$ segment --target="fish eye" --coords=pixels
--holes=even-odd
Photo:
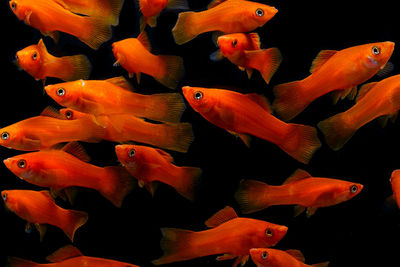
[[[37,53],[35,50],[32,55],[32,60],[36,60],[37,58]]]
[[[372,49],[372,53],[375,55],[379,55],[381,50],[380,49],[379,47],[375,46],[373,46]]]
[[[262,259],[266,259],[268,256],[268,252],[267,251],[263,251],[261,255]]]
[[[64,96],[65,94],[65,89],[61,87],[57,89],[56,94],[59,96]]]
[[[356,193],[358,191],[358,187],[356,185],[352,185],[350,188],[350,192],[352,193]]]
[[[128,151],[128,155],[130,158],[134,157],[136,153],[135,149],[132,149]]]
[[[234,39],[232,42],[232,47],[234,47],[235,48],[237,44],[237,39]]]
[[[271,229],[269,228],[268,228],[265,233],[266,233],[267,237],[272,237],[273,233]]]
[[[72,119],[73,115],[73,112],[69,110],[68,109],[65,113],[66,118],[68,119]]]
[[[10,135],[9,134],[8,132],[3,132],[1,135],[2,140],[8,140]]]
[[[26,161],[24,159],[20,159],[17,163],[18,167],[21,168],[25,168],[26,166]]]
[[[203,98],[203,93],[200,91],[198,91],[194,93],[194,99],[199,100]]]
[[[264,14],[264,13],[263,9],[259,8],[255,11],[255,13],[258,17],[262,17]]]
[[[11,4],[11,8],[14,10],[16,10],[17,6],[17,5],[18,4],[13,1]]]
[[[7,193],[4,193],[2,196],[3,200],[6,201],[7,199]]]

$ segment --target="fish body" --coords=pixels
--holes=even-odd
[[[338,51],[330,50],[324,50],[320,52],[314,61],[310,70],[311,75],[301,81],[297,81],[281,84],[274,87],[275,101],[274,99],[273,107],[279,117],[286,121],[288,121],[295,117],[309,105],[313,101],[323,95],[333,92],[334,102],[347,96],[354,98],[356,94],[358,85],[366,81],[376,74],[379,70],[383,68],[389,59],[393,52],[394,46],[394,42],[381,42],[355,46]]]
[[[393,199],[396,201],[397,207],[400,207],[400,177],[400,170],[394,170],[390,178],[390,183],[392,186],[393,195]]]
[[[230,132],[238,135],[248,144],[248,134],[264,139],[277,145],[288,154],[297,160],[304,163],[308,163],[314,153],[321,145],[314,127],[296,124],[288,124],[278,119],[272,115],[267,100],[263,97],[257,94],[242,94],[237,92],[219,89],[211,89],[192,87],[187,86],[182,88],[185,97],[194,110],[198,112],[206,119],[212,123]]]

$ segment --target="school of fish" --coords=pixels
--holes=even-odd
[[[210,55],[211,63],[228,59],[252,80],[254,71],[259,72],[265,84],[269,84],[280,66],[283,56],[278,47],[264,48],[257,30],[279,14],[278,9],[267,4],[244,0],[215,0],[201,10],[191,10],[186,0],[138,0],[140,22],[138,35],[108,43],[113,33],[113,28],[119,24],[119,16],[124,4],[124,0],[34,0],[9,0],[10,10],[29,27],[39,30],[43,37],[15,53],[15,64],[36,80],[41,80],[44,92],[63,108],[45,107],[42,113],[0,128],[0,146],[25,152],[3,160],[4,166],[17,177],[30,184],[38,186],[37,190],[15,189],[2,190],[1,195],[6,208],[26,222],[25,232],[31,232],[33,225],[39,231],[40,240],[45,239],[46,227],[58,227],[73,243],[75,232],[91,218],[88,212],[65,208],[54,201],[59,197],[73,206],[79,188],[96,191],[118,208],[122,206],[125,197],[144,187],[153,195],[157,193],[157,185],[161,183],[173,188],[183,201],[194,201],[202,182],[203,168],[174,163],[173,152],[186,153],[196,137],[190,122],[180,120],[186,109],[191,109],[211,124],[241,139],[248,148],[253,138],[276,145],[284,154],[307,167],[317,150],[325,144],[335,151],[342,148],[360,127],[379,117],[394,120],[400,108],[400,75],[389,76],[392,63],[389,61],[396,45],[391,41],[362,44],[340,50],[322,50],[311,64],[310,75],[302,80],[278,84],[273,87],[273,101],[258,93],[242,93],[237,90],[200,87],[194,84],[180,85],[185,76],[185,63],[183,57],[158,53],[152,47],[152,37],[146,31],[158,26],[157,20],[164,9],[175,9],[180,11],[171,33],[178,47],[208,32],[214,32],[214,42],[219,49]],[[306,265],[304,255],[295,248],[288,250],[273,248],[287,235],[288,227],[271,222],[266,218],[241,217],[228,205],[205,222],[206,229],[194,230],[175,228],[161,228],[161,248],[164,254],[151,262],[155,265],[184,261],[217,254],[217,260],[232,260],[233,266],[244,265],[250,258],[257,267],[272,266],[328,266],[328,262]],[[294,217],[305,211],[309,218],[317,209],[333,206],[349,200],[361,193],[364,186],[345,178],[312,177],[307,171],[298,169],[281,185],[272,185],[267,181],[244,179],[237,188],[234,197],[242,214],[248,214],[278,205],[294,205]],[[122,76],[91,79],[91,71],[96,68],[84,54],[55,56],[45,43],[56,42],[64,34],[70,35],[94,51],[107,44],[114,61],[110,64],[127,72],[127,78]],[[316,126],[289,122],[319,98],[329,93],[333,96],[333,104],[346,97],[356,102],[351,108],[319,122]],[[110,259],[85,256],[74,246],[66,244],[45,259],[53,266],[138,266]],[[115,156],[121,165],[109,166],[97,166],[91,163],[91,158],[85,150],[85,143],[98,143],[103,141],[113,143],[115,147]],[[163,86],[164,92],[150,94],[138,92],[130,82],[141,83],[142,73]],[[400,170],[393,170],[390,180],[396,203],[400,206]],[[49,266],[9,255],[8,266]],[[386,76],[381,81],[365,83],[376,74]],[[319,131],[325,140],[319,140]]]

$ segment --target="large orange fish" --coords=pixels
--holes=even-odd
[[[285,251],[269,248],[251,248],[250,251],[250,255],[254,263],[259,267],[327,267],[330,262],[326,262],[309,265],[305,263],[305,259],[303,255],[300,251],[291,249]]]
[[[395,75],[378,82],[374,82],[363,85],[360,89],[358,96],[356,100],[356,104],[346,111],[335,115],[318,123],[318,126],[325,136],[325,139],[328,145],[334,150],[339,150],[354,134],[359,128],[378,117],[385,116],[386,119],[390,118],[395,119],[400,108],[400,75]]]
[[[188,260],[200,257],[218,254],[223,254],[216,259],[219,260],[225,260],[237,258],[232,266],[236,266],[240,263],[244,264],[249,258],[250,249],[256,247],[270,247],[275,245],[283,238],[287,231],[287,227],[270,223],[265,221],[255,219],[238,217],[235,211],[230,207],[226,207],[210,218],[204,223],[211,229],[197,232],[182,229],[170,228],[162,228],[163,239],[160,244],[165,254],[160,258],[152,262],[157,265],[180,261]]]
[[[259,35],[256,33],[234,33],[225,35],[219,36],[217,41],[219,49],[211,55],[211,60],[218,60],[225,57],[234,64],[238,66],[240,70],[246,71],[249,79],[253,73],[253,69],[258,70],[267,84],[280,65],[282,58],[281,54],[278,48],[261,49]]]
[[[177,85],[184,75],[184,69],[183,60],[180,56],[166,55],[156,55],[151,53],[151,46],[146,33],[143,30],[137,38],[129,38],[115,42],[112,45],[113,54],[116,59],[115,66],[121,65],[122,67],[128,71],[130,77],[136,74],[137,81],[140,83],[141,72],[151,76],[163,85],[171,89],[176,89]]]
[[[232,33],[249,32],[257,28],[262,26],[267,22],[279,11],[274,7],[255,2],[240,0],[215,0],[210,3],[207,10],[199,12],[195,12],[191,11],[187,12],[182,12],[179,14],[177,22],[172,31],[176,44],[183,44],[193,39],[200,34],[205,32],[218,31],[225,33]]]
[[[332,206],[348,200],[352,198],[362,191],[363,185],[356,183],[331,178],[313,177],[304,170],[297,170],[294,174],[287,179],[281,186],[273,186],[259,181],[251,180],[243,180],[240,184],[239,188],[235,195],[235,197],[240,206],[243,213],[247,214],[261,210],[270,206],[279,205],[297,205],[295,211],[296,216],[307,208],[307,216],[313,215],[318,208]]]
[[[271,113],[267,99],[260,95],[256,94],[242,94],[237,92],[219,89],[210,89],[186,86],[182,88],[185,97],[194,110],[198,112],[209,121],[233,134],[238,135],[248,146],[249,142],[249,134],[253,135],[273,143],[280,147],[285,152],[297,160],[303,163],[308,163],[314,153],[321,145],[314,127],[296,124],[288,124],[274,117]]]
[[[111,26],[100,17],[96,17],[84,16],[71,12],[68,6],[64,3],[60,1],[44,0],[10,0],[9,4],[12,10],[19,20],[23,20],[26,24],[39,30],[44,35],[48,35],[57,40],[58,32],[64,32],[74,36],[89,46],[94,49],[98,49],[100,45],[111,38]]]
[[[190,200],[194,200],[195,191],[195,187],[198,183],[202,172],[200,168],[192,167],[179,167],[173,164],[172,165],[173,159],[171,155],[164,151],[159,149],[137,145],[116,145],[115,150],[118,158],[121,163],[132,176],[138,179],[140,187],[146,186],[150,192],[154,192],[153,182],[158,181],[170,185],[181,195]]]
[[[395,201],[398,207],[400,207],[400,170],[394,170],[391,175],[391,176],[390,180],[393,193],[393,198]]]
[[[45,90],[49,96],[62,106],[71,108],[81,112],[97,115],[126,113],[156,121],[178,123],[185,108],[184,100],[179,93],[162,93],[150,95],[139,94],[131,91],[128,83],[122,76],[105,80],[81,80],[50,85],[45,86]]]
[[[354,98],[357,92],[357,86],[369,79],[386,66],[387,62],[391,56],[394,48],[394,42],[379,42],[360,45],[344,49],[340,51],[330,50],[324,50],[319,53],[313,62],[310,70],[311,75],[302,80],[281,84],[274,87],[275,100],[272,106],[280,118],[285,121],[289,121],[295,117],[301,112],[313,101],[323,95],[332,92],[335,104],[341,98],[347,97]]]
[[[99,167],[88,163],[90,159],[81,146],[77,143],[69,143],[61,149],[56,149],[44,150],[18,155],[4,160],[4,163],[8,169],[21,179],[33,184],[43,187],[50,188],[56,193],[75,186],[89,188],[96,190],[109,200],[116,206],[120,207],[124,198],[132,189],[134,185],[134,180],[124,168],[120,166]],[[64,194],[68,196],[68,191]]]
[[[16,53],[16,64],[37,80],[43,80],[44,84],[46,77],[53,77],[61,79],[65,81],[69,81],[88,78],[91,70],[91,65],[88,59],[85,55],[80,55],[57,57],[49,54],[42,39],[35,45],[31,45],[21,50]]]
[[[21,218],[27,221],[26,231],[30,228],[33,223],[40,233],[40,240],[42,240],[45,233],[47,224],[55,226],[62,229],[67,236],[73,241],[76,230],[87,222],[88,216],[86,212],[64,209],[58,206],[48,191],[16,190],[5,190],[0,193],[7,208]]]

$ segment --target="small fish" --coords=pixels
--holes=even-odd
[[[37,80],[43,80],[44,85],[46,77],[54,77],[66,81],[81,79],[88,79],[91,69],[91,65],[88,59],[85,55],[80,55],[57,57],[49,54],[42,39],[40,39],[38,44],[29,46],[21,50],[16,53],[16,64]]]
[[[163,85],[171,89],[175,89],[182,78],[184,74],[184,69],[183,60],[180,56],[164,55],[156,55],[151,53],[151,46],[146,33],[143,30],[137,38],[129,38],[112,43],[112,48],[113,54],[116,59],[115,66],[121,66],[128,71],[130,78],[136,73],[137,82],[140,83],[141,72],[142,73],[152,76],[156,80]]]
[[[310,69],[311,75],[302,80],[281,84],[274,87],[275,99],[273,103],[273,108],[281,119],[285,121],[289,121],[295,117],[301,112],[313,101],[323,95],[333,92],[332,96],[335,104],[340,98],[344,99],[347,95],[352,100],[357,93],[357,85],[366,81],[390,64],[386,64],[393,52],[394,48],[394,42],[387,42],[371,43],[347,48],[340,51],[330,50],[324,50],[320,52],[314,60]]]
[[[285,235],[288,228],[285,226],[274,224],[265,221],[249,218],[244,218],[238,217],[236,213],[231,207],[228,206],[218,212],[205,222],[206,226],[212,229],[196,232],[182,229],[170,228],[161,228],[163,238],[160,244],[165,254],[160,258],[152,262],[156,265],[165,264],[178,261],[183,261],[206,256],[218,254],[223,254],[217,258],[217,261],[235,259],[233,266],[237,266],[240,263],[245,264],[249,257],[250,249],[256,247],[270,247],[276,245]]]
[[[129,83],[122,77],[116,77],[105,80],[81,80],[56,84],[48,85],[44,88],[47,94],[62,106],[71,108],[78,111],[88,113],[95,115],[104,115],[125,113],[156,121],[176,123],[180,121],[181,116],[185,108],[185,104],[182,96],[178,93],[162,93],[150,95],[139,94],[132,91]]]
[[[363,85],[360,89],[356,100],[356,104],[346,111],[335,115],[318,123],[318,127],[322,132],[328,145],[334,150],[338,150],[343,147],[359,128],[368,123],[376,118],[383,116],[385,125],[389,117],[393,122],[396,118],[400,107],[400,75],[395,75],[378,82],[373,82]]]
[[[214,0],[209,5],[207,10],[199,12],[194,12],[192,11],[179,13],[178,19],[172,31],[176,43],[180,45],[185,43],[193,39],[202,33],[217,31],[225,33],[232,33],[249,32],[259,27],[261,27],[267,22],[274,17],[278,10],[274,7],[255,2],[242,0]]]
[[[248,147],[250,140],[250,134],[268,141],[275,144],[292,157],[301,162],[307,164],[311,158],[313,154],[321,145],[314,127],[297,124],[288,124],[272,116],[268,101],[265,97],[257,94],[243,94],[233,91],[218,89],[210,89],[186,86],[182,88],[185,97],[194,110],[200,113],[205,119],[235,135],[239,136],[245,143]]]
[[[52,192],[57,193],[74,186],[89,188],[96,190],[113,203],[115,206],[120,207],[124,198],[132,189],[134,185],[134,180],[124,168],[120,166],[99,167],[88,163],[91,160],[82,147],[76,142],[66,144],[62,149],[55,149],[43,150],[19,155],[3,160],[6,167],[18,177],[28,182],[42,187],[51,188]]]
[[[328,267],[329,262],[318,263],[311,265],[305,264],[305,259],[302,253],[298,250],[292,250],[294,249],[284,251],[276,249],[268,248],[251,248],[250,251],[250,255],[254,263],[259,267],[319,267]]]
[[[215,53],[211,55],[211,59],[214,60],[225,57],[234,64],[237,65],[240,70],[247,72],[248,78],[250,78],[254,69],[259,71],[266,82],[268,84],[271,78],[281,63],[282,57],[278,48],[260,49],[260,39],[258,33],[234,33],[225,35],[219,36],[217,41],[219,49]]]
[[[199,181],[202,172],[200,168],[192,167],[179,167],[173,164],[173,160],[172,156],[163,150],[150,147],[135,145],[117,145],[115,149],[117,156],[123,167],[134,177],[138,179],[140,187],[146,186],[150,192],[154,192],[154,182],[157,181],[167,184],[174,188],[179,194],[190,200],[194,200],[195,188]]]
[[[74,236],[77,229],[86,223],[88,216],[86,212],[64,209],[58,206],[48,191],[16,190],[5,190],[0,193],[7,208],[21,218],[27,221],[27,228],[31,226],[29,225],[33,223],[40,233],[40,240],[42,240],[46,230],[46,224],[52,225],[62,229],[73,243]]]
[[[295,209],[295,217],[307,208],[307,216],[313,215],[318,208],[332,206],[348,200],[360,193],[363,188],[361,184],[331,178],[313,177],[305,171],[299,169],[292,174],[281,186],[273,186],[259,181],[251,180],[242,180],[238,190],[234,195],[241,208],[241,211],[246,214],[258,211],[274,205],[297,205]]]

